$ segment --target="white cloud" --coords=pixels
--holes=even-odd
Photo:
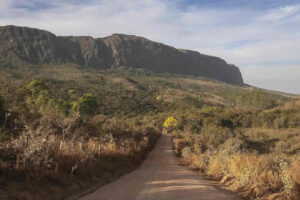
[[[263,63],[284,63],[282,67],[274,66],[277,70],[288,71],[285,62],[299,61],[300,43],[300,5],[290,5],[276,8],[261,10],[246,8],[231,8],[226,9],[190,7],[183,9],[177,8],[175,1],[145,0],[93,0],[93,4],[79,4],[63,3],[59,1],[54,1],[54,7],[38,10],[28,10],[14,7],[9,9],[12,1],[0,0],[0,25],[11,24],[40,28],[48,30],[59,35],[91,35],[95,37],[101,37],[116,33],[122,33],[139,35],[180,48],[191,49],[225,58],[229,63],[233,63],[240,67],[247,82],[252,83],[257,75],[264,74],[265,78],[260,79],[268,83],[270,73],[264,73],[265,66],[253,68],[249,67]],[[42,2],[42,0],[24,1],[30,3],[30,7],[35,7],[31,3]]]
[[[1,0],[0,3],[0,10],[1,12],[5,12],[10,6],[11,5],[11,1],[9,0]]]
[[[293,11],[294,11],[295,8],[292,6],[283,6],[285,7],[281,7],[280,10],[285,12],[289,13]]]

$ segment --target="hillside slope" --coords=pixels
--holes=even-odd
[[[59,37],[49,32],[41,30],[24,27],[10,26],[0,27],[0,61],[9,63],[14,65],[25,64],[52,64],[71,63],[103,69],[112,67],[121,66],[140,68],[151,70],[157,73],[171,73],[201,76],[214,79],[233,84],[239,85],[243,85],[243,79],[239,70],[236,66],[228,64],[222,59],[215,57],[201,54],[198,52],[178,49],[140,37],[120,34],[116,34],[103,38],[81,37]]]
[[[5,66],[0,64],[0,176],[1,184],[0,199],[65,199],[71,195],[77,195],[108,183],[135,168],[150,150],[161,132],[168,132],[174,136],[174,150],[184,163],[226,184],[226,188],[238,192],[243,196],[259,199],[272,195],[280,195],[278,199],[289,199],[284,197],[299,197],[300,173],[299,155],[300,151],[300,101],[293,97],[246,86],[242,87],[203,78],[165,74],[156,74],[147,70],[123,67],[101,70],[89,67],[80,67],[73,64],[33,66],[25,65],[21,67]],[[185,187],[183,180],[187,176],[173,177],[177,174],[178,165],[166,165],[159,170],[157,163],[151,166],[146,164],[151,171],[155,169],[153,178],[162,178],[167,168],[170,176],[166,177]],[[197,188],[190,193],[202,193],[201,183],[197,182]],[[166,184],[158,184],[159,190],[165,188]],[[167,148],[163,147],[167,153],[173,153]],[[167,195],[178,195],[168,191]],[[281,168],[283,162],[285,168]],[[173,188],[178,186],[169,185]]]

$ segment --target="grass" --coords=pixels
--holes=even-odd
[[[0,70],[0,93],[3,98],[0,102],[0,185],[6,190],[0,192],[0,198],[9,199],[39,199],[47,197],[51,199],[61,199],[83,191],[94,185],[103,185],[134,169],[154,145],[161,132],[168,131],[173,133],[175,151],[186,164],[218,180],[231,190],[238,192],[243,196],[252,199],[296,199],[299,194],[299,170],[300,110],[298,97],[249,87],[235,86],[199,77],[164,74],[156,74],[142,69],[119,68],[100,70],[69,65],[46,65],[44,66],[2,66]],[[176,121],[174,127],[166,129],[162,124],[172,115]]]
[[[198,170],[223,184],[225,188],[238,193],[245,198],[254,199],[287,199],[295,200],[299,199],[300,194],[299,175],[300,161],[299,157],[300,153],[299,148],[300,130],[298,127],[282,128],[265,128],[254,125],[251,127],[245,128],[238,126],[234,126],[229,129],[225,126],[217,122],[202,120],[204,121],[196,134],[189,131],[174,133],[174,137],[173,141],[176,153],[181,156],[182,162],[192,169]]]
[[[112,132],[111,138],[102,141],[97,138],[90,137],[87,139],[76,137],[65,137],[46,134],[42,131],[38,132],[27,130],[11,141],[2,142],[0,147],[1,167],[1,176],[4,180],[4,184],[6,198],[29,199],[36,198],[41,199],[46,195],[51,199],[58,199],[63,198],[71,194],[73,195],[96,184],[103,184],[109,182],[122,175],[134,169],[141,161],[154,145],[160,133],[150,130],[124,130],[120,128],[117,133]],[[23,184],[27,185],[26,192],[26,196],[23,195]],[[41,185],[49,191],[39,191]],[[52,194],[50,190],[57,190],[58,194]],[[117,137],[113,134],[124,135],[123,137]],[[7,179],[7,177],[15,177],[18,179]],[[78,190],[73,190],[75,186]],[[20,179],[16,177],[24,177]]]

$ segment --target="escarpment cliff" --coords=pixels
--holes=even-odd
[[[151,41],[145,38],[131,35],[116,34],[103,38],[94,38],[86,36],[71,37],[59,37],[49,32],[37,29],[13,26],[4,26],[0,28],[0,61],[7,62],[16,65],[28,63],[37,65],[48,63],[53,64],[70,63],[102,69],[109,68],[113,66],[123,66],[148,69],[158,73],[170,73],[201,76],[210,78],[237,85],[243,85],[243,79],[239,70],[236,66],[228,64],[220,58],[201,54],[195,51],[177,49],[163,44]]]

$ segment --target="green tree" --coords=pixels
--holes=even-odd
[[[49,89],[43,82],[37,80],[33,80],[25,86],[25,90],[27,91],[27,96],[26,100],[27,104],[31,109],[36,111],[41,112],[50,111],[48,110],[47,109],[47,104],[50,98],[50,94]]]
[[[98,104],[95,98],[92,94],[87,94],[81,97],[76,101],[72,102],[72,110],[78,112],[79,112],[80,116],[88,115],[92,115],[96,113],[98,105]]]
[[[67,99],[67,100],[62,99],[58,99],[56,102],[55,107],[57,111],[65,115],[68,115],[70,111],[70,110],[72,107],[72,103],[71,101]]]

